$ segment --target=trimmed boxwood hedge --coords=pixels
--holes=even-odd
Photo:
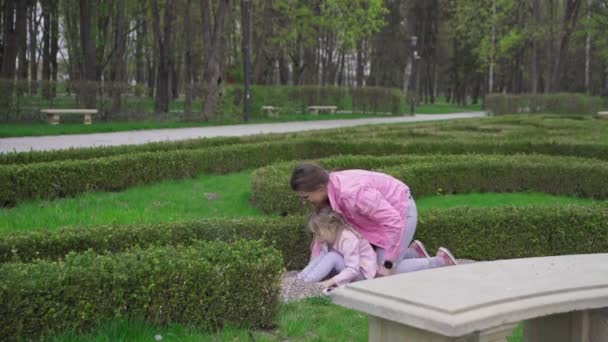
[[[178,222],[152,224],[112,225],[89,227],[69,227],[57,231],[37,230],[18,232],[0,235],[0,263],[15,262],[29,262],[36,259],[58,260],[70,252],[83,252],[89,250],[99,253],[110,252],[119,252],[136,246],[140,247],[170,245],[190,245],[200,240],[217,241],[229,241],[241,239],[263,239],[280,251],[285,261],[285,268],[296,269],[307,262],[305,254],[309,241],[302,226],[303,218],[299,216],[294,217],[254,218],[241,218],[237,219],[217,218]]]
[[[257,241],[242,241],[229,244],[221,242],[200,243],[187,247],[153,247],[146,249],[138,249],[114,255],[101,255],[91,252],[79,255],[71,254],[61,261],[39,261],[27,264],[17,263],[0,265],[0,339],[4,341],[28,337],[34,337],[65,329],[86,330],[102,320],[125,316],[144,320],[153,324],[184,323],[204,329],[215,329],[226,325],[259,328],[273,325],[279,302],[278,297],[282,263],[279,253]]]
[[[203,173],[225,173],[263,166],[280,161],[313,158],[320,158],[341,154],[380,155],[414,153],[418,154],[457,153],[527,153],[538,152],[550,154],[569,154],[608,159],[608,146],[598,145],[575,144],[521,143],[514,142],[460,143],[395,143],[387,141],[354,142],[350,141],[334,141],[319,139],[295,139],[288,141],[266,142],[246,144],[236,144],[204,149],[189,149],[160,152],[146,152],[83,160],[72,160],[20,165],[0,165],[0,206],[11,206],[26,199],[65,197],[88,191],[118,191],[134,186],[152,183],[164,180],[188,178]]]
[[[424,241],[430,251],[442,245],[450,247],[461,257],[483,260],[544,255],[604,252],[608,250],[608,202],[600,202],[589,206],[572,205],[562,206],[533,205],[521,207],[475,208],[463,207],[425,211],[424,215],[420,215],[416,236]],[[304,227],[306,217],[297,215],[288,217],[235,219],[214,219],[152,225],[106,226],[86,228],[66,228],[57,232],[36,231],[0,235],[0,248],[2,261],[20,260],[28,262],[35,258],[58,260],[70,252],[80,252],[88,250],[99,253],[108,252],[119,252],[134,247],[170,245],[191,245],[201,240],[230,241],[241,239],[261,239],[278,249],[283,257],[285,267],[290,270],[303,268],[308,261],[311,238]]]
[[[513,192],[531,190],[554,194],[604,199],[608,198],[608,188],[605,183],[608,178],[608,162],[572,157],[555,157],[539,155],[516,155],[512,156],[490,155],[436,155],[432,156],[392,156],[382,157],[360,156],[346,156],[323,159],[318,162],[328,169],[372,169],[390,174],[406,183],[415,197],[439,193],[444,194],[474,192]],[[306,211],[306,206],[300,203],[289,187],[289,177],[296,162],[290,162],[273,165],[256,170],[252,176],[252,200],[255,206],[267,213],[296,213]]]
[[[574,115],[572,114],[594,115],[601,110],[607,105],[607,101],[601,97],[593,96],[577,93],[555,93],[553,94],[491,94],[486,97],[486,106],[489,111],[496,115],[527,113],[546,113]]]

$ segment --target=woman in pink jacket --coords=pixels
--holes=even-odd
[[[409,189],[404,183],[386,174],[362,170],[350,170],[330,172],[315,164],[299,164],[293,171],[290,182],[291,187],[301,199],[310,202],[318,209],[329,206],[338,213],[368,241],[372,244],[377,255],[378,266],[377,275],[382,276],[444,266],[454,265],[457,263],[450,251],[443,247],[438,250],[435,257],[430,257],[420,241],[412,241],[416,230],[417,214],[416,206]],[[316,258],[320,252],[320,245],[313,242],[312,259]]]

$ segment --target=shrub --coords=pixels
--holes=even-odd
[[[318,161],[328,169],[350,169],[354,168],[371,169],[387,173],[405,182],[410,188],[415,197],[438,193],[443,194],[475,192],[511,192],[531,190],[555,194],[577,196],[604,199],[608,198],[608,188],[604,185],[608,175],[608,163],[591,159],[568,157],[555,157],[536,155],[495,156],[490,155],[438,155],[434,156],[393,156],[381,157],[359,156],[345,156],[325,159]],[[289,176],[296,162],[290,162],[273,165],[256,170],[252,176],[252,199],[255,206],[267,213],[298,213],[306,210],[289,188]]]
[[[496,115],[527,113],[538,113],[569,114],[567,115],[577,114],[594,115],[606,106],[606,101],[600,97],[589,96],[584,94],[570,93],[556,93],[554,94],[523,94],[519,95],[511,94],[491,94],[486,97],[486,105],[489,111]]]
[[[155,324],[184,323],[207,329],[214,329],[229,325],[258,328],[273,325],[278,306],[278,291],[282,268],[280,255],[274,250],[254,241],[242,241],[231,244],[219,242],[197,244],[187,247],[154,247],[146,249],[138,249],[114,255],[101,255],[89,252],[80,255],[70,254],[62,261],[39,261],[27,264],[17,263],[0,265],[0,339],[7,340],[38,336],[65,329],[86,330],[101,320],[125,316],[146,321]]]

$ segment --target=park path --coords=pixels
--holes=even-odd
[[[292,122],[276,123],[231,125],[219,126],[144,130],[86,134],[30,137],[0,138],[0,153],[31,151],[58,150],[72,148],[103,146],[132,145],[143,144],[151,142],[174,141],[201,138],[241,136],[270,133],[283,133],[349,127],[364,125],[433,121],[484,117],[486,112],[468,112],[464,113],[438,114],[428,115],[420,114],[412,116],[353,119]]]

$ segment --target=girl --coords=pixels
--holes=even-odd
[[[404,183],[386,174],[362,170],[350,170],[330,172],[314,164],[299,164],[293,171],[290,182],[291,187],[301,199],[308,201],[317,208],[329,206],[338,213],[368,241],[372,244],[377,255],[378,268],[377,275],[386,276],[398,272],[407,272],[421,269],[453,265],[458,262],[446,248],[439,248],[435,258],[430,258],[422,243],[417,240],[411,243],[416,230],[417,210],[409,189]],[[407,263],[398,268],[404,259],[414,259],[425,258],[419,262]],[[314,244],[313,249],[313,258],[319,254],[319,244]]]
[[[315,243],[320,245],[322,252],[310,261],[309,265],[298,274],[297,278],[309,282],[318,282],[325,278],[333,271],[338,272],[334,277],[321,283],[324,288],[329,288],[349,283],[354,281],[374,278],[377,270],[376,255],[371,245],[349,226],[344,222],[340,215],[328,208],[323,208],[311,216],[308,223],[308,227],[313,234]]]

